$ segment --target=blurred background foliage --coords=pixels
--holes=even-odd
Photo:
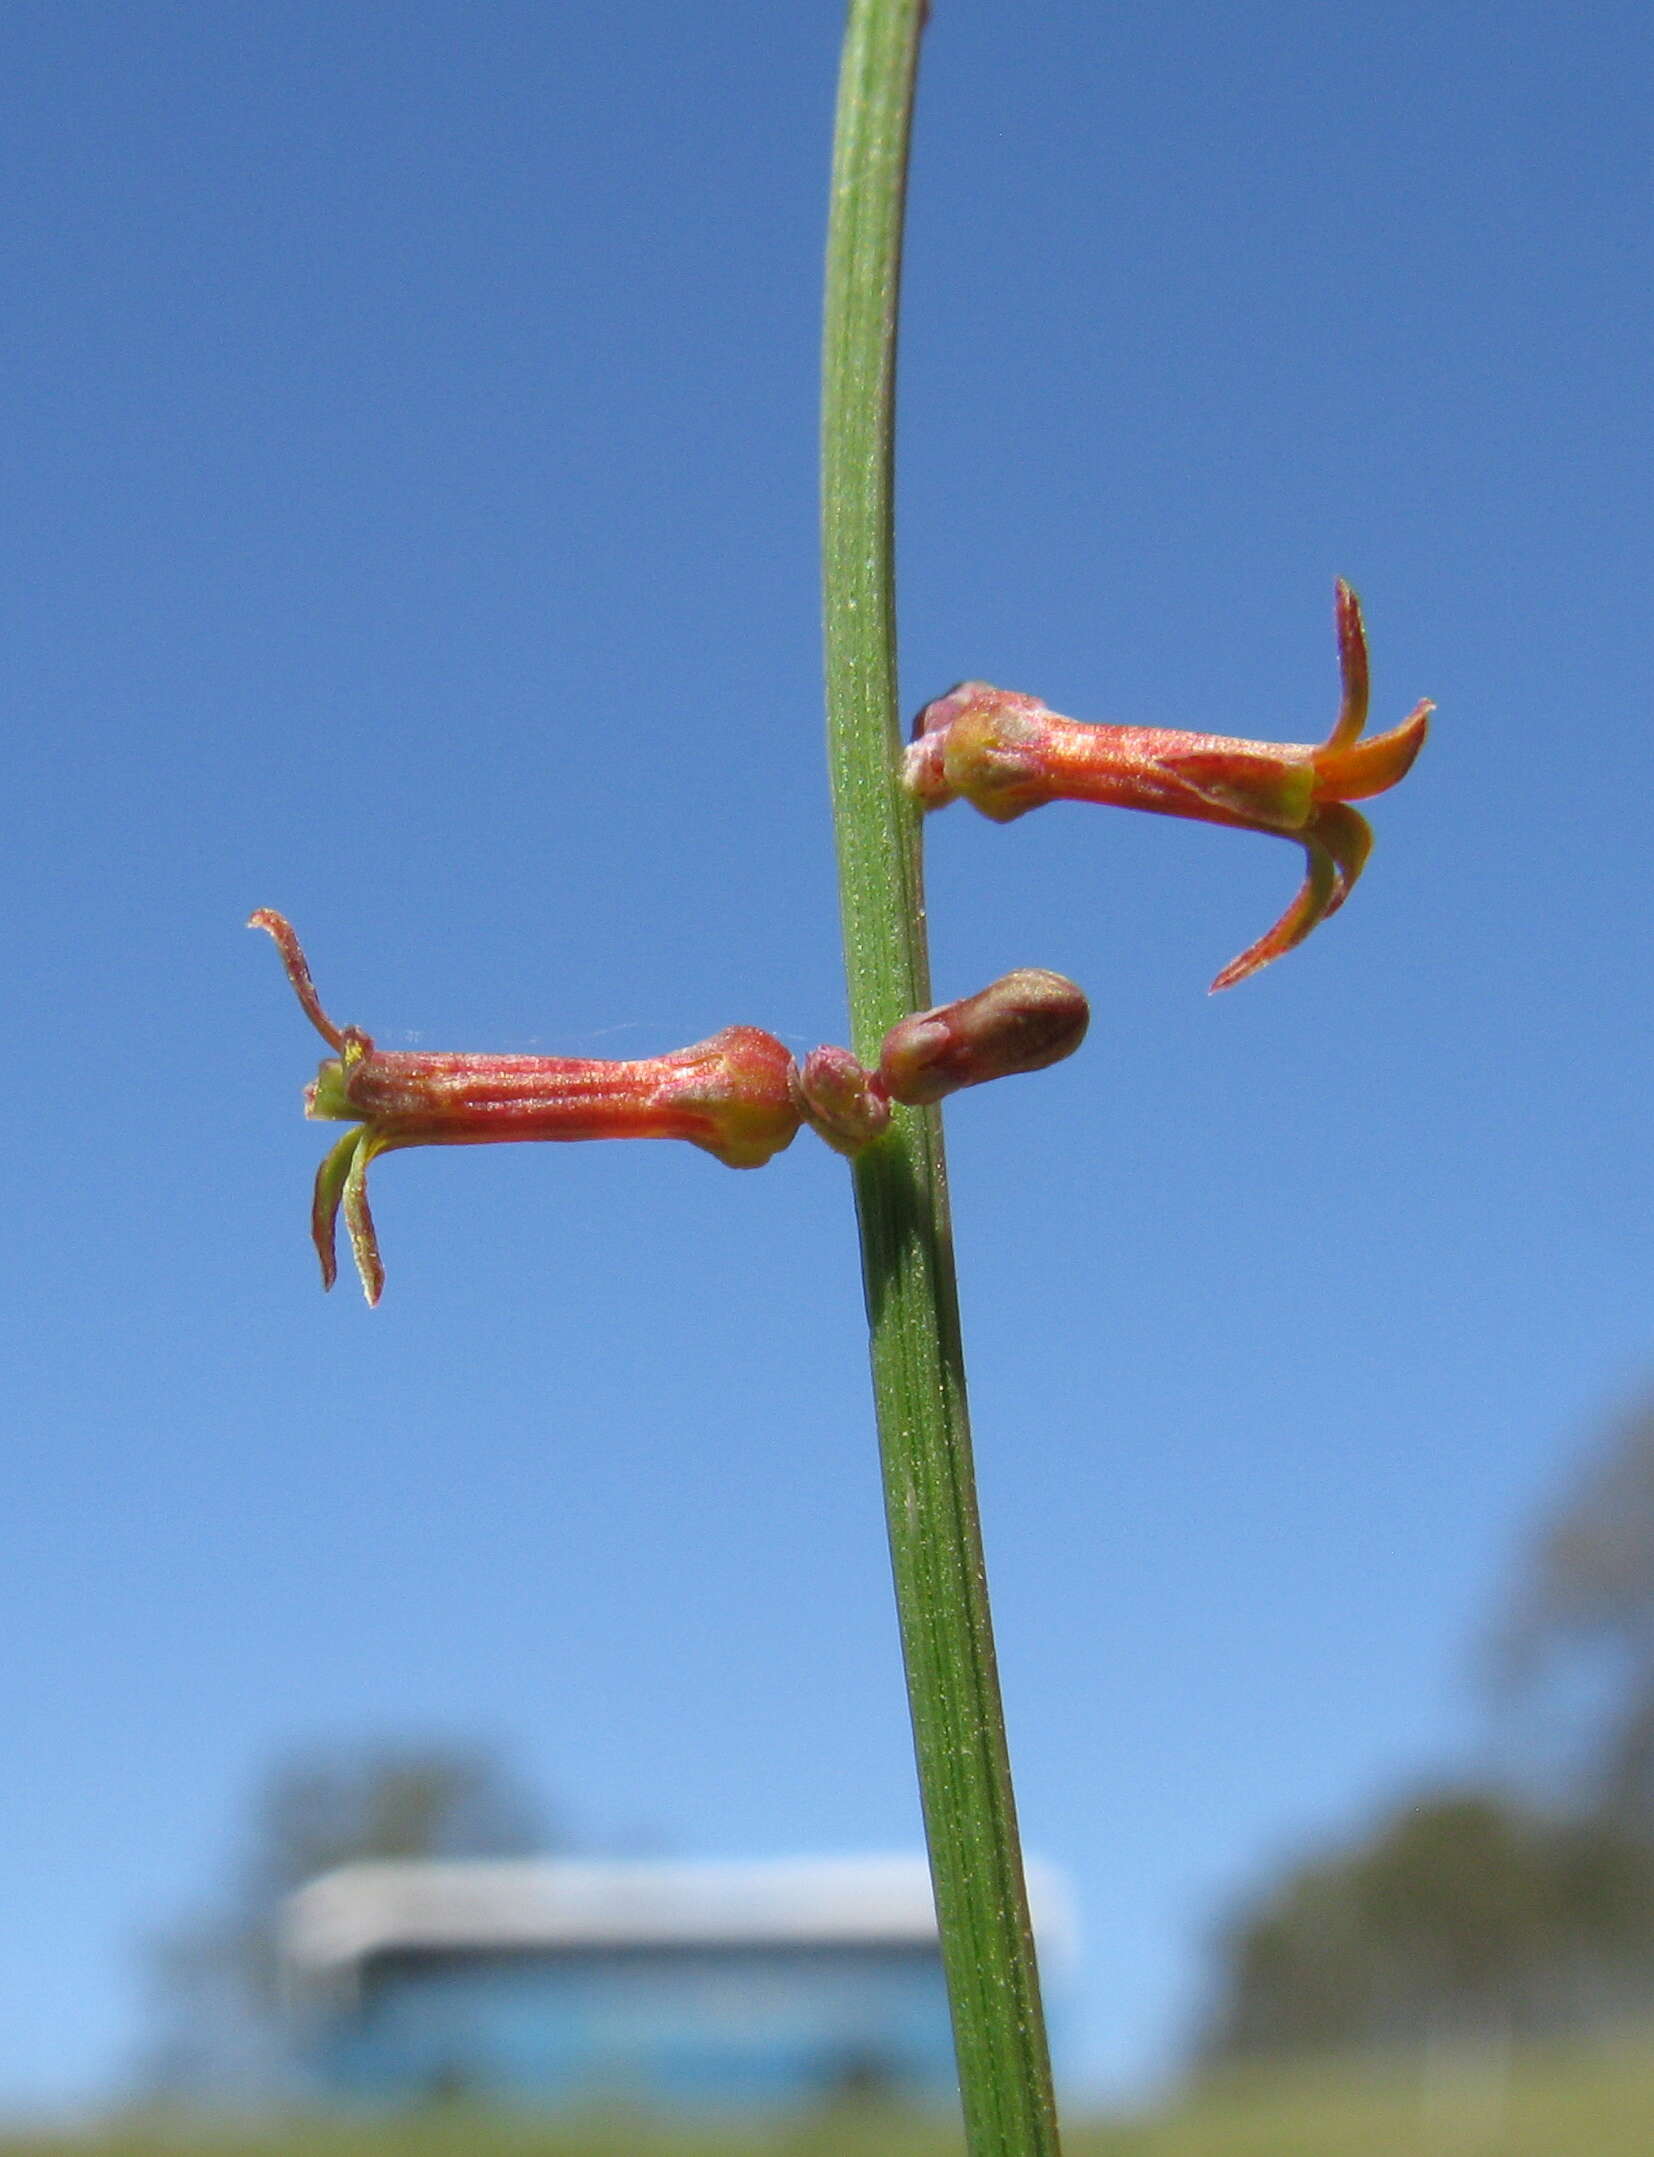
[[[1490,1766],[1485,1784],[1427,1789],[1386,1810],[1364,1834],[1288,1870],[1239,1911],[1220,1939],[1218,1997],[1201,2050],[1208,2064],[1321,2050],[1558,2039],[1613,2028],[1654,2009],[1654,1403],[1645,1402],[1604,1439],[1538,1524],[1519,1560],[1485,1655]]]
[[[288,2082],[288,2033],[281,1980],[280,1923],[284,1900],[306,1880],[356,1860],[500,1858],[542,1854],[556,1847],[543,1806],[512,1770],[487,1748],[432,1744],[363,1743],[279,1761],[254,1793],[234,1875],[212,1902],[145,1945],[144,1962],[152,2034],[138,2080],[146,2099],[192,2108],[245,2107],[281,2099]]]

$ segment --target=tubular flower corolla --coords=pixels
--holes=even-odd
[[[792,1142],[802,1118],[792,1096],[794,1060],[777,1037],[757,1028],[733,1026],[681,1051],[635,1061],[383,1051],[361,1030],[336,1027],[321,1007],[297,934],[281,914],[261,908],[248,923],[272,935],[303,1010],[336,1056],[323,1062],[304,1096],[308,1117],[353,1123],[326,1156],[316,1176],[311,1227],[326,1288],[336,1278],[335,1227],[341,1204],[367,1301],[378,1303],[385,1277],[366,1193],[366,1167],[381,1153],[416,1145],[680,1137],[735,1168],[758,1167]]]
[[[927,810],[964,797],[992,820],[1009,821],[1052,800],[1095,802],[1173,815],[1291,838],[1305,849],[1308,873],[1300,892],[1276,925],[1217,975],[1213,990],[1230,987],[1291,949],[1344,903],[1373,845],[1370,826],[1350,804],[1385,791],[1406,775],[1425,737],[1432,704],[1422,701],[1397,728],[1365,739],[1369,687],[1367,650],[1360,605],[1349,585],[1337,584],[1336,621],[1343,694],[1338,719],[1324,744],[1276,744],[1154,728],[1081,723],[1051,711],[1037,699],[977,682],[963,683],[922,710],[903,771],[904,785]]]

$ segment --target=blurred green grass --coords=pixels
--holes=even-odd
[[[1654,2032],[1589,2050],[1506,2058],[1496,2052],[1446,2054],[1389,2067],[1264,2069],[1233,2075],[1142,2119],[1071,2123],[1065,2134],[1066,2157],[1646,2157],[1654,2148]],[[370,2128],[298,2122],[242,2132],[137,2121],[79,2134],[0,2134],[0,2157],[960,2157],[958,2134],[869,2115],[840,2114],[763,2133],[730,2129],[668,2135],[623,2120],[565,2129],[457,2112],[405,2118]]]

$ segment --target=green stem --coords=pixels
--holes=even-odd
[[[976,1504],[940,1119],[937,1111],[897,1111],[889,1136],[858,1157],[854,1169],[892,1557],[926,1827],[971,2157],[1055,2157],[1059,2141],[1017,1831]],[[828,728],[853,1041],[865,1062],[896,1019],[931,1004],[917,813],[895,782],[899,762],[891,493],[895,343],[907,156],[923,0],[852,0],[841,74],[830,215],[824,349],[823,530]]]

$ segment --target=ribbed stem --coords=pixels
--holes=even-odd
[[[940,1119],[936,1111],[897,1110],[890,1133],[854,1162],[892,1559],[926,1825],[971,2157],[1055,2157],[1059,2141],[1022,1870],[977,1515]],[[924,0],[852,0],[841,72],[830,217],[824,355],[823,534],[829,742],[853,1041],[868,1062],[892,1023],[931,1002],[916,811],[895,783],[899,757],[891,497],[894,365],[907,152]]]

